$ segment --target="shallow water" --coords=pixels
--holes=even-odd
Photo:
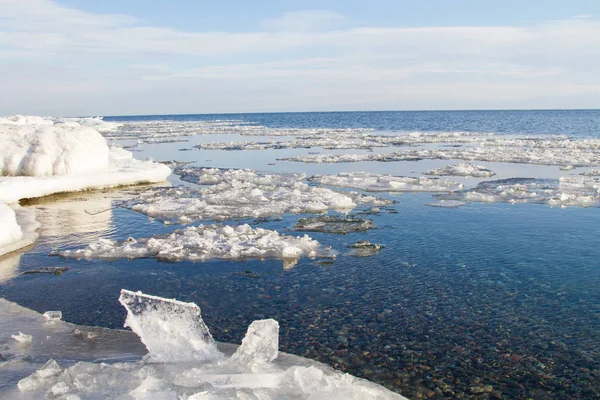
[[[6,258],[0,266],[0,296],[37,311],[62,310],[64,320],[78,324],[120,328],[126,316],[117,301],[121,287],[197,303],[216,340],[239,343],[249,323],[258,318],[275,318],[281,323],[281,350],[322,361],[339,369],[383,384],[411,398],[595,398],[600,396],[600,283],[599,208],[555,208],[537,204],[470,204],[454,209],[425,206],[435,201],[431,193],[379,194],[398,203],[361,217],[371,219],[378,229],[342,235],[310,232],[310,236],[342,253],[332,263],[302,258],[295,266],[274,260],[186,262],[168,263],[148,259],[105,261],[68,260],[48,255],[58,250],[80,248],[100,237],[123,239],[169,232],[180,226],[168,226],[127,209],[116,207],[116,200],[135,193],[134,188],[65,196],[32,203],[42,224],[40,239],[32,250]],[[465,130],[536,134],[597,135],[599,111],[545,112],[465,112],[458,117],[451,113],[342,113],[204,116],[177,118],[218,119],[250,119],[268,126],[314,127],[319,126],[359,127],[392,130]],[[186,137],[187,143],[141,144],[135,157],[165,160],[195,161],[196,166],[243,167],[264,171],[322,173],[361,171],[417,176],[429,169],[448,165],[449,161],[429,160],[414,162],[327,164],[274,163],[276,158],[325,150],[319,149],[295,149],[256,151],[178,151],[205,140],[223,141],[217,136]],[[558,167],[478,162],[499,174],[491,179],[517,177],[553,178],[578,174],[586,169],[559,171]],[[346,246],[363,239],[386,247],[371,257],[355,257]],[[261,222],[258,226],[292,234],[297,220],[308,215],[285,215],[281,221]],[[68,266],[63,275],[18,275],[24,271],[46,266]],[[447,177],[471,186],[485,179]],[[329,153],[360,153],[359,149],[325,151]],[[173,175],[172,184],[181,182]],[[359,207],[355,212],[369,211]]]

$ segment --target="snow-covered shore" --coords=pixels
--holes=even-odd
[[[46,196],[57,193],[69,192],[143,183],[160,182],[165,180],[171,172],[167,166],[149,161],[135,160],[131,152],[115,147],[109,147],[106,140],[99,131],[110,131],[116,128],[115,124],[103,122],[100,118],[78,119],[58,119],[45,117],[17,116],[0,118],[0,223],[3,227],[0,237],[0,256],[31,244],[37,239],[35,231],[38,227],[33,213],[17,206],[20,199]]]

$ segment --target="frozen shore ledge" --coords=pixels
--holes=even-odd
[[[113,125],[94,118],[73,120],[36,117],[15,116],[13,117],[0,117],[0,225],[4,227],[0,237],[0,256],[31,244],[37,239],[35,218],[30,212],[18,206],[19,199],[42,197],[57,193],[97,189],[126,185],[160,182],[165,181],[171,171],[167,166],[149,161],[134,160],[132,153],[121,148],[109,146],[106,140],[98,130],[114,129]]]
[[[240,346],[215,342],[201,317],[200,309],[194,304],[123,290],[119,300],[127,310],[126,324],[133,332],[76,326],[62,321],[48,321],[41,315],[0,298],[0,311],[7,316],[7,323],[0,326],[0,344],[5,345],[3,366],[10,388],[5,394],[10,398],[53,398],[74,400],[88,398],[153,399],[193,400],[206,399],[309,399],[404,400],[404,397],[371,382],[342,373],[320,363],[278,351],[279,324],[273,319],[254,321],[250,326]],[[13,331],[12,326],[18,326],[32,337],[31,343],[25,344],[9,338]],[[147,349],[147,355],[140,343],[140,339]]]

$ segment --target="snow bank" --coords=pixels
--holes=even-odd
[[[175,170],[186,181],[208,186],[200,189],[182,188],[152,189],[144,192],[134,199],[126,203],[127,207],[163,221],[186,223],[206,219],[219,221],[233,219],[279,217],[285,213],[322,213],[330,210],[347,211],[364,204],[379,206],[389,204],[391,201],[361,194],[355,192],[343,193],[324,188],[309,185],[305,180],[305,174],[260,174],[251,170],[235,170],[188,168]]]
[[[168,167],[148,161],[140,161],[133,159],[132,153],[119,148],[109,148],[105,139],[97,129],[108,131],[116,129],[117,125],[103,122],[100,118],[76,119],[60,119],[16,115],[18,116],[0,118],[0,218],[3,228],[0,234],[0,255],[33,243],[37,238],[35,231],[39,226],[35,221],[34,214],[23,209],[17,209],[17,216],[5,204],[17,203],[20,199],[47,196],[55,193],[75,191],[149,182],[159,182],[165,180],[171,171]]]
[[[450,176],[465,176],[481,178],[488,177],[495,175],[495,173],[481,165],[476,165],[468,163],[462,163],[455,165],[449,165],[445,167],[429,170],[425,175]]]
[[[0,234],[0,256],[30,245],[36,241],[38,236],[36,232],[40,225],[35,218],[35,211],[21,207],[17,205],[9,206],[0,202]]]
[[[66,258],[105,258],[109,259],[124,258],[138,258],[155,257],[162,260],[176,261],[183,260],[234,259],[238,260],[252,258],[297,259],[301,257],[314,257],[320,255],[331,255],[331,251],[327,249],[322,249],[319,243],[306,235],[302,237],[294,237],[282,235],[275,231],[258,228],[253,229],[248,224],[236,226],[202,225],[175,231],[168,235],[162,235],[149,238],[136,239],[130,238],[124,241],[117,241],[106,239],[101,239],[84,249],[62,251],[59,255]]]
[[[273,320],[256,321],[251,324],[241,346],[235,351],[234,345],[222,345],[216,349],[196,305],[123,290],[120,300],[128,310],[127,323],[143,321],[142,339],[144,343],[158,344],[158,354],[154,345],[148,346],[149,354],[143,360],[108,363],[83,361],[66,368],[52,358],[41,368],[18,382],[18,392],[12,392],[17,396],[89,398],[179,399],[185,400],[206,399],[312,399],[401,400],[405,398],[373,383],[334,370],[322,364],[306,359],[278,352],[278,323]],[[169,362],[158,362],[156,355],[164,353],[160,341],[180,349],[193,349],[201,345],[210,345],[212,357],[201,357],[190,360],[189,354],[170,353],[167,358]],[[106,331],[104,336],[117,331]],[[56,326],[68,325],[61,322]]]
[[[150,161],[142,161],[134,159],[131,153],[119,148],[111,148],[109,155],[109,166],[103,170],[92,173],[73,173],[66,175],[31,177],[27,176],[11,177],[0,177],[0,202],[13,203],[23,198],[33,198],[46,196],[57,193],[96,189],[144,183],[163,182],[172,171],[166,166]]]
[[[107,168],[109,159],[108,155],[109,151],[106,141],[102,135],[97,131],[74,122],[56,122],[38,117],[18,117],[0,118],[0,175],[8,176],[41,176],[62,175],[74,173],[89,173],[99,171]]]
[[[454,200],[461,202],[474,202],[491,203],[496,202],[548,204],[552,206],[600,207],[600,177],[581,177],[562,177],[558,180],[527,178],[515,178],[483,182],[473,189],[446,194],[437,195],[437,199]]]
[[[386,175],[363,172],[353,172],[349,173],[342,173],[331,175],[316,175],[311,177],[310,180],[321,184],[340,187],[355,188],[367,191],[403,192],[430,191],[438,192],[441,191],[452,191],[461,189],[462,185],[457,183],[423,177],[416,178]]]

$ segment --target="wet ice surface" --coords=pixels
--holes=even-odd
[[[482,182],[476,188],[435,196],[439,199],[446,201],[477,202],[488,203],[499,202],[548,204],[552,206],[600,207],[600,179],[593,177],[563,177],[558,180],[543,180],[532,178],[519,178]]]
[[[197,168],[186,167],[175,171],[182,176],[182,180],[208,186],[201,188],[176,188],[154,189],[139,193],[136,197],[125,204],[129,208],[160,220],[170,222],[188,223],[200,220],[214,220],[218,221],[247,218],[279,218],[286,213],[322,213],[331,210],[348,211],[360,205],[383,205],[390,204],[389,200],[377,198],[354,192],[337,192],[330,189],[309,185],[304,174],[260,174],[251,170],[232,170]]]
[[[126,325],[130,326],[147,348],[148,353],[142,360],[135,352],[128,361],[123,350],[121,358],[103,358],[90,362],[85,359],[105,353],[110,354],[116,338],[121,339],[122,350],[129,344],[128,351],[138,348],[131,332],[93,329],[86,335],[81,334],[86,328],[60,322],[42,323],[35,313],[3,300],[0,305],[11,317],[28,323],[28,327],[37,336],[44,331],[52,332],[55,337],[50,344],[57,346],[71,345],[75,341],[80,352],[75,359],[51,358],[32,374],[26,375],[36,364],[31,355],[42,361],[48,356],[43,352],[37,355],[34,349],[30,355],[1,362],[0,369],[7,365],[14,370],[8,381],[18,380],[17,388],[8,391],[9,398],[50,398],[73,399],[77,398],[190,399],[329,399],[336,395],[346,399],[404,399],[403,397],[367,381],[352,377],[315,362],[280,353],[278,348],[279,326],[273,319],[256,321],[250,325],[241,346],[223,345],[217,346],[202,319],[199,308],[195,304],[122,290],[119,301],[127,310]],[[19,345],[29,348],[30,337],[20,333],[19,338],[25,337]],[[97,345],[86,350],[86,343],[93,342]]]
[[[246,224],[235,226],[201,225],[174,231],[170,234],[137,239],[129,238],[123,241],[116,241],[108,239],[101,239],[84,249],[63,251],[58,254],[66,258],[98,258],[111,259],[126,258],[130,259],[155,257],[160,260],[172,261],[189,260],[196,261],[217,258],[222,259],[241,260],[253,258],[297,259],[301,257],[329,256],[334,254],[328,249],[322,248],[318,241],[312,239],[306,235],[302,237],[295,237],[282,235],[275,231],[251,227]]]

